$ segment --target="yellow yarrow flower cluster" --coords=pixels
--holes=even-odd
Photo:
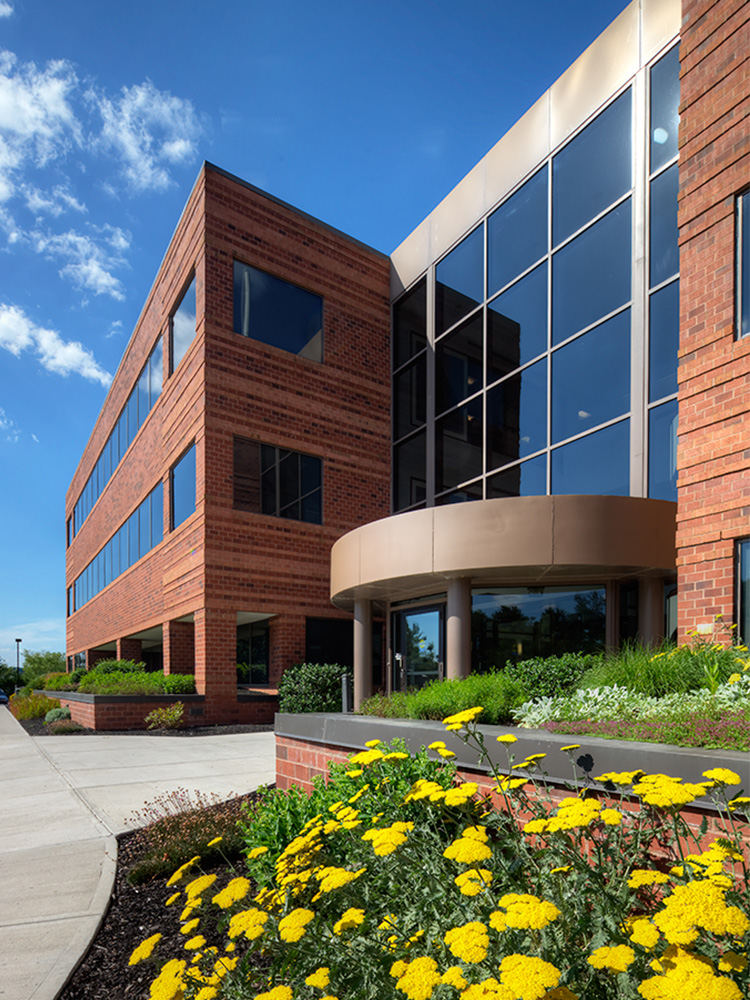
[[[706,958],[694,955],[688,951],[671,945],[660,959],[651,963],[652,968],[660,974],[645,980],[638,986],[638,993],[646,1000],[686,1000],[692,998],[703,1000],[743,1000],[739,987],[731,980],[723,976],[716,976],[711,962]]]
[[[446,759],[452,758],[456,756],[454,752],[447,749],[444,741],[435,741],[429,745],[428,749],[434,750],[442,757]]]
[[[313,896],[313,902],[317,900],[322,894],[330,892],[349,884],[359,878],[366,872],[366,868],[361,868],[357,871],[353,871],[333,866],[328,866],[319,868],[313,870],[313,874],[319,883],[319,892]]]
[[[684,783],[680,779],[661,774],[643,775],[638,782],[633,785],[633,792],[641,798],[645,804],[662,809],[677,809],[692,802],[706,794],[706,784]]]
[[[195,864],[200,860],[200,856],[195,856],[178,868],[166,882],[166,886],[172,886],[182,879],[183,875]]]
[[[638,889],[647,886],[669,883],[670,879],[668,875],[660,871],[644,869],[634,869],[627,881],[628,886],[634,889]]]
[[[162,968],[156,979],[151,983],[149,996],[151,1000],[173,1000],[177,997],[181,997],[185,988],[185,971],[187,967],[185,960],[171,959]]]
[[[345,931],[354,929],[359,926],[364,922],[365,916],[364,910],[357,908],[349,908],[344,912],[342,916],[334,925],[333,930],[336,935],[342,935]]]
[[[484,891],[493,881],[493,875],[491,871],[483,868],[473,868],[459,874],[453,881],[463,895],[471,897],[478,895]]]
[[[313,972],[313,973],[306,977],[305,982],[308,985],[315,988],[324,989],[329,985],[330,979],[330,967],[320,967]]]
[[[361,751],[350,758],[350,764],[361,765],[365,767],[379,760],[384,759],[385,755],[381,750],[374,747],[366,750]]]
[[[162,933],[156,933],[139,944],[132,953],[128,962],[129,966],[135,965],[151,957],[154,949],[162,937]]]
[[[401,960],[393,964],[390,971],[391,976],[397,979],[396,988],[405,994],[408,1000],[429,1000],[436,985],[441,982],[441,978],[436,961],[429,957],[419,957],[410,962]]]
[[[549,818],[532,820],[524,825],[524,832],[531,834],[552,833],[560,831],[567,831],[587,827],[596,821],[601,821],[608,825],[618,825],[622,819],[622,813],[615,809],[603,809],[599,800],[592,798],[569,797],[562,800],[559,804],[556,815]]]
[[[256,995],[252,1000],[292,1000],[293,996],[293,991],[289,986],[283,985],[279,985],[268,991]]]
[[[279,935],[281,940],[290,943],[295,943],[303,937],[306,931],[307,924],[312,921],[315,915],[314,911],[304,908],[295,908],[280,920],[278,926]]]
[[[463,925],[452,928],[445,933],[443,940],[454,956],[467,963],[478,963],[485,960],[489,946],[489,937],[486,925],[477,921],[472,921]]]
[[[734,785],[741,784],[741,778],[733,771],[726,768],[718,767],[702,772],[703,776],[716,784],[723,785]]]
[[[502,896],[497,904],[504,912],[496,911],[490,914],[489,921],[491,926],[498,932],[502,932],[509,928],[518,929],[543,929],[559,917],[561,911],[553,904],[534,895],[510,893]]]
[[[680,945],[690,944],[698,938],[701,929],[716,935],[730,935],[738,939],[750,929],[750,918],[737,907],[726,903],[726,889],[707,880],[696,880],[685,885],[676,887],[663,901],[663,908],[653,916],[653,922],[671,944]]]
[[[473,865],[479,862],[487,860],[493,855],[488,843],[488,835],[485,828],[480,826],[471,826],[464,830],[460,837],[453,841],[443,852],[444,857],[462,864]]]
[[[253,907],[252,909],[241,911],[231,917],[228,930],[228,936],[232,939],[241,935],[250,940],[254,940],[260,937],[264,932],[265,926],[269,918],[268,913]]]
[[[229,882],[222,890],[212,897],[212,902],[225,910],[235,903],[245,898],[250,890],[250,884],[249,880],[243,877],[236,877]]]
[[[475,706],[444,718],[443,723],[449,731],[457,731],[475,720],[483,711],[482,706]]]
[[[630,932],[629,937],[632,942],[648,950],[654,949],[660,938],[660,932],[649,919],[644,917],[632,920],[629,928]]]
[[[435,802],[441,801],[445,795],[445,790],[439,783],[425,779],[418,779],[404,798],[404,803],[426,799]]]
[[[210,874],[197,877],[186,885],[184,890],[186,895],[191,902],[201,896],[204,890],[208,888],[215,882],[217,878],[216,874]]]
[[[625,945],[605,946],[597,948],[587,959],[588,964],[597,969],[606,969],[616,973],[625,972],[635,959],[636,955],[633,949]]]
[[[396,851],[398,847],[405,843],[407,839],[407,833],[412,831],[415,823],[396,821],[391,826],[380,829],[370,829],[362,836],[363,840],[372,842],[374,853],[379,856],[387,856]]]

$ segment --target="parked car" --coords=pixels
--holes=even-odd
[[[8,704],[9,700],[8,696],[5,692],[0,689],[0,704]]]

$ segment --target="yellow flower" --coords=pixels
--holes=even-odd
[[[475,795],[478,790],[478,785],[473,782],[465,782],[457,786],[449,789],[445,792],[443,800],[447,806],[452,806],[457,807],[465,804]]]
[[[368,748],[372,749],[378,746],[383,742],[379,739],[373,739],[368,741],[364,745]]]
[[[742,1000],[742,996],[736,984],[725,977],[715,975],[710,960],[702,956],[696,956],[676,946],[670,946],[665,952],[660,961],[651,961],[651,966],[659,974],[643,981],[638,988],[638,992],[646,1000],[686,1000],[693,997],[703,1000]]]
[[[344,912],[342,916],[334,925],[333,930],[336,935],[342,935],[344,931],[354,929],[363,923],[365,918],[364,910],[356,908],[349,908]]]
[[[498,904],[505,912],[496,911],[490,914],[489,921],[494,930],[501,932],[509,927],[517,929],[541,929],[553,922],[560,916],[560,910],[553,904],[534,895],[509,893],[501,897]]]
[[[208,842],[207,847],[211,847],[216,845],[222,841],[224,837],[220,836],[217,836],[210,841]]]
[[[363,768],[357,768],[346,772],[346,776],[352,778],[361,776],[363,773]]]
[[[588,963],[594,968],[601,969],[607,969],[614,972],[624,972],[635,959],[636,955],[633,949],[625,945],[605,946],[597,948],[587,959]]]
[[[215,882],[217,878],[216,874],[202,875],[193,880],[185,886],[185,892],[190,902],[200,896],[205,889],[210,887]]]
[[[741,806],[750,803],[750,797],[744,796],[740,796],[732,799],[728,804],[729,810],[736,810]]]
[[[741,783],[741,778],[734,772],[726,768],[717,767],[701,773],[705,777],[718,784],[725,785],[735,785]]]
[[[452,986],[458,990],[464,990],[468,985],[468,981],[464,978],[463,971],[460,966],[450,966],[441,977],[441,982]]]
[[[161,933],[156,933],[145,940],[135,948],[130,957],[128,964],[131,966],[135,965],[149,958],[153,952],[154,948],[162,937]]]
[[[315,873],[315,877],[319,882],[320,893],[327,893],[350,883],[365,873],[366,869],[362,868],[354,872],[345,869],[332,866],[328,866],[318,869]]]
[[[198,926],[200,922],[199,918],[195,918],[182,925],[180,929],[180,933],[185,934],[189,934]]]
[[[563,873],[571,870],[572,865],[565,865],[567,866],[562,866],[551,869],[549,873]]]
[[[500,964],[500,984],[512,990],[517,1000],[542,1000],[546,992],[559,984],[560,972],[554,965],[536,957],[514,954],[505,957]]]
[[[330,969],[327,967],[321,967],[305,978],[305,983],[312,987],[323,989],[329,985],[330,979]]]
[[[250,889],[250,884],[249,880],[243,877],[238,877],[231,880],[224,889],[223,889],[212,898],[212,902],[221,908],[226,909],[246,896]]]
[[[746,969],[748,962],[747,957],[728,950],[721,957],[718,962],[719,971],[726,972],[742,972]]]
[[[304,908],[296,908],[279,921],[278,929],[281,940],[290,943],[296,942],[302,938],[306,931],[306,926],[315,916],[314,911]]]
[[[735,684],[741,680],[741,674],[737,672],[731,674],[728,678],[728,684]]]
[[[609,826],[619,825],[622,820],[622,813],[615,809],[603,809],[600,814],[600,817],[605,824]]]
[[[475,706],[444,718],[442,723],[450,727],[456,727],[460,728],[475,720],[478,716],[482,714],[483,710],[482,706]]]
[[[429,957],[419,957],[410,962],[396,962],[391,970],[391,976],[397,976],[396,988],[405,994],[408,1000],[428,1000],[432,995],[435,986],[440,983],[441,977],[435,960]]]
[[[640,918],[633,921],[631,927],[630,940],[634,943],[639,945],[649,950],[655,947],[659,940],[660,936],[658,929],[646,918]]]
[[[166,886],[171,886],[180,881],[182,877],[196,862],[200,860],[200,856],[195,856],[178,868],[166,882]]]
[[[563,746],[559,749],[564,752],[573,751],[581,748],[581,745],[575,744]]]
[[[174,904],[180,896],[182,892],[178,891],[170,896],[166,901],[165,906],[170,906]]]
[[[517,737],[511,734],[506,734],[496,737],[496,741],[500,743],[511,744],[517,741]]]
[[[750,918],[737,907],[725,904],[726,889],[707,880],[695,880],[685,885],[676,887],[663,902],[663,909],[655,914],[652,920],[671,945],[689,945],[698,938],[701,928],[715,935],[729,935],[738,939],[750,929]]]
[[[661,872],[652,870],[634,869],[631,873],[627,883],[630,888],[637,889],[646,886],[658,884],[664,884],[670,881],[669,876]]]
[[[609,782],[613,784],[628,785],[633,784],[644,772],[640,769],[629,772],[611,772],[603,773],[594,779],[601,782]]]
[[[249,940],[254,940],[262,935],[269,915],[261,909],[253,908],[242,911],[232,916],[227,933],[230,938],[234,938],[243,935]]]
[[[462,894],[468,896],[475,896],[481,893],[490,885],[493,880],[493,875],[489,870],[482,868],[478,869],[472,868],[460,874],[454,879],[454,883],[458,886]]]
[[[454,927],[444,934],[444,941],[448,946],[452,954],[466,963],[478,963],[485,960],[489,946],[489,939],[486,925],[480,922],[474,921],[461,926]]]
[[[514,790],[526,785],[528,782],[528,778],[512,778],[509,776],[504,776],[499,779],[497,789],[499,791]]]
[[[492,851],[487,844],[468,836],[464,835],[454,841],[443,851],[443,856],[450,860],[454,860],[460,863],[472,865],[478,862],[488,860],[492,855]]]
[[[350,763],[356,765],[360,764],[366,766],[384,758],[385,756],[381,750],[374,748],[372,748],[353,755],[350,759]]]
[[[251,849],[247,854],[247,859],[253,859],[262,855],[268,852],[268,846],[259,846]]]
[[[203,947],[206,943],[206,938],[202,935],[197,935],[185,942],[184,947],[187,950],[196,950]]]
[[[442,748],[438,748],[437,752],[442,758],[447,759],[451,758],[456,757],[456,754],[452,751]]]
[[[279,985],[269,991],[258,994],[252,1000],[292,1000],[293,996],[293,991],[289,986],[283,985]]]

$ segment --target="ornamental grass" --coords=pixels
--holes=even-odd
[[[563,797],[545,784],[542,753],[515,761],[512,735],[499,738],[509,755],[504,774],[494,769],[494,805],[480,796],[475,782],[438,779],[449,753],[441,740],[432,745],[434,768],[394,794],[394,768],[409,773],[414,758],[376,741],[333,774],[327,790],[346,793],[304,821],[285,843],[252,842],[253,824],[246,824],[248,876],[231,893],[214,891],[194,857],[173,874],[170,904],[184,906],[186,946],[181,956],[161,956],[155,935],[138,945],[130,961],[156,961],[151,1000],[490,1000],[742,1000],[750,995],[747,797],[741,794],[740,777],[727,768],[712,768],[697,783],[639,771],[598,775],[604,790],[595,794],[577,779],[575,743],[565,748],[571,762],[571,783]],[[477,706],[444,719],[447,728],[477,749],[480,760],[492,767],[477,720],[483,711]],[[681,813],[686,806],[708,796],[716,802],[719,817],[694,834]],[[252,962],[264,955],[265,971]]]

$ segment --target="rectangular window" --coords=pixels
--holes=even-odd
[[[171,362],[170,371],[174,372],[187,351],[195,335],[197,314],[195,277],[193,277],[188,287],[182,296],[170,320]]]
[[[318,362],[323,361],[323,301],[320,296],[236,260],[234,266],[234,329],[236,333]]]
[[[234,441],[234,508],[243,510],[318,524],[322,524],[322,460],[316,457],[236,437]]]
[[[175,529],[196,510],[196,467],[195,444],[193,444],[173,467],[170,473],[171,493],[171,528]]]
[[[743,539],[738,542],[737,547],[737,615],[738,635],[743,643],[747,643],[750,632],[750,539]]]
[[[737,316],[738,337],[750,335],[750,190],[738,197],[737,204],[737,274],[736,278]]]

